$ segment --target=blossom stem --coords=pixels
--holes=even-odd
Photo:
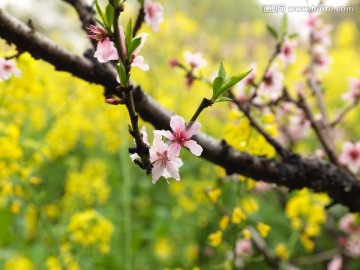
[[[122,197],[123,219],[123,228],[124,248],[123,259],[124,265],[124,269],[128,270],[132,269],[132,259],[131,240],[132,236],[131,223],[132,223],[131,218],[131,174],[129,168],[128,159],[129,161],[127,150],[128,146],[125,139],[125,145],[120,150],[119,154],[122,178]],[[122,136],[125,136],[126,130],[124,126],[120,126],[121,130]]]
[[[332,144],[330,144],[328,137],[325,133],[324,135],[324,130],[316,121],[303,95],[299,95],[299,100],[297,104],[299,108],[303,109],[304,112],[307,118],[310,122],[312,127],[317,135],[318,138],[331,162],[336,165],[339,165],[337,156],[335,153],[333,147],[332,149]]]
[[[120,31],[118,23],[119,16],[123,10],[123,5],[115,9],[115,16],[113,24],[115,41],[115,45],[120,59],[122,64],[124,65],[127,79],[125,83],[127,85],[122,85],[122,89],[125,95],[125,104],[128,111],[131,123],[131,130],[129,131],[135,140],[136,146],[136,151],[141,158],[141,162],[137,164],[143,169],[146,170],[147,174],[151,174],[152,164],[150,161],[150,157],[149,150],[148,146],[143,142],[140,130],[138,124],[138,115],[136,114],[133,96],[132,89],[134,88],[129,83],[129,81],[131,66],[127,58],[126,60],[126,55],[123,55],[123,51],[122,44],[120,35]]]
[[[133,30],[133,36],[136,36],[137,33],[140,29],[143,22],[144,22],[145,14],[143,4],[139,10],[139,11]]]
[[[125,67],[127,75],[130,71],[129,69],[128,71],[130,65],[127,65],[125,57],[127,56],[123,55],[123,49],[127,49],[126,48],[122,48],[122,44],[120,34],[119,24],[118,23],[120,15],[123,10],[123,7],[121,6],[115,9],[115,14],[113,23],[114,33],[115,43],[117,51],[117,52],[122,63]]]
[[[249,108],[244,107],[241,103],[236,100],[232,92],[230,90],[229,93],[229,97],[233,99],[233,101],[241,112],[243,112],[246,117],[249,121],[250,125],[264,137],[268,143],[272,145],[277,153],[282,157],[285,158],[289,157],[290,153],[291,152],[285,149],[284,149],[280,143],[263,129],[259,123],[254,119],[250,112]]]
[[[213,102],[208,99],[204,98],[203,99],[196,111],[190,120],[188,125],[187,128],[190,128],[193,122],[197,121],[196,120],[204,109],[213,105]]]
[[[359,100],[358,99],[353,102],[347,107],[342,111],[339,114],[334,121],[330,123],[330,126],[333,128],[343,120],[343,118],[359,104]]]

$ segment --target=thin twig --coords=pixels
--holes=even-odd
[[[355,108],[359,104],[359,100],[358,99],[354,101],[350,104],[350,105],[344,108],[338,115],[333,122],[330,123],[330,126],[333,128],[342,121],[345,116]]]
[[[235,99],[233,94],[232,91],[229,91],[229,97],[234,100],[233,101],[241,112],[243,112],[246,117],[249,121],[250,125],[256,130],[265,138],[267,142],[273,146],[275,150],[282,158],[288,158],[291,152],[283,148],[279,142],[264,130],[261,126],[254,118],[251,114],[249,108],[247,108],[240,102]]]
[[[306,117],[309,121],[325,151],[330,161],[334,164],[339,166],[337,155],[336,155],[331,143],[330,143],[326,133],[324,133],[325,130],[318,123],[315,119],[312,112],[309,107],[303,95],[299,95],[299,99],[296,103],[304,112]]]
[[[133,36],[136,36],[137,32],[139,31],[141,27],[143,22],[144,22],[145,16],[144,8],[142,5],[141,8],[140,7],[136,22],[135,23],[133,30]]]

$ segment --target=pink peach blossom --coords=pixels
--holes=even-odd
[[[172,177],[176,179],[176,180],[180,180],[179,169],[183,164],[182,160],[177,157],[177,153],[170,148],[168,144],[164,143],[161,139],[161,134],[154,132],[154,137],[153,144],[150,149],[150,160],[153,164],[152,175],[152,183],[155,184],[161,176],[165,177],[166,179]]]
[[[193,71],[197,71],[200,68],[206,66],[207,62],[207,61],[203,59],[202,55],[200,52],[194,53],[190,53],[189,51],[185,51],[184,54],[185,59],[186,63],[190,65],[193,70]]]
[[[258,89],[258,95],[257,99],[259,100],[263,99],[268,100],[275,100],[280,97],[282,93],[284,76],[278,69],[278,65],[273,65],[266,73],[263,81],[260,85]]]
[[[342,99],[351,102],[355,102],[359,100],[360,98],[360,79],[354,78],[349,78],[349,80],[350,86],[348,91],[342,95]]]
[[[327,270],[341,270],[343,269],[342,265],[343,261],[341,256],[339,255],[335,255],[337,256],[334,256],[332,260],[329,263],[327,267]]]
[[[339,227],[342,231],[347,233],[350,234],[354,232],[354,226],[355,218],[353,214],[347,214],[341,218],[339,222]]]
[[[311,53],[313,58],[314,63],[314,67],[315,71],[327,72],[331,63],[331,60],[327,53],[326,49],[322,46],[318,45],[313,48]]]
[[[318,16],[317,15],[313,13],[309,13],[309,15],[307,19],[305,20],[305,24],[310,30],[314,29],[318,27],[322,24],[322,20],[318,18]]]
[[[313,41],[316,43],[327,47],[331,45],[331,40],[330,33],[333,28],[332,25],[326,25],[319,27],[320,28],[314,30],[312,34]]]
[[[112,43],[108,37],[106,37],[103,41],[99,41],[97,45],[97,48],[95,52],[94,57],[98,59],[98,61],[102,63],[107,62],[111,60],[118,60],[118,54],[113,42]]]
[[[360,142],[354,143],[349,142],[345,142],[343,145],[342,152],[339,158],[339,161],[344,165],[348,167],[351,172],[356,173],[358,172],[360,165]]]
[[[107,36],[107,34],[105,30],[102,26],[96,25],[91,25],[85,28],[88,29],[90,33],[87,37],[95,40],[99,42],[104,40]]]
[[[8,59],[0,58],[0,82],[4,80],[7,80],[13,75],[17,77],[21,77],[21,73],[20,69],[17,68],[17,66],[16,62],[12,59]]]
[[[158,31],[159,29],[159,25],[163,20],[163,6],[159,3],[155,3],[150,0],[145,0],[144,4],[145,20],[146,24],[153,28],[154,31]]]
[[[236,244],[235,253],[237,257],[247,256],[251,256],[253,252],[252,249],[252,244],[250,240],[244,239],[240,239],[242,240],[238,240]]]
[[[171,117],[170,125],[172,129],[172,132],[163,130],[157,132],[171,141],[169,148],[172,152],[179,154],[181,146],[186,146],[195,156],[200,156],[203,150],[201,146],[195,141],[190,138],[197,133],[201,129],[201,124],[197,121],[187,125],[186,126],[184,118],[178,115]]]
[[[297,43],[295,40],[291,40],[287,37],[285,37],[284,42],[281,48],[280,55],[279,55],[283,62],[285,66],[289,64],[294,62],[295,58],[294,47],[295,47]]]

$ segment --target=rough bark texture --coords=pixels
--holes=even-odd
[[[314,159],[305,159],[297,155],[293,155],[286,160],[281,162],[271,159],[253,156],[237,151],[222,141],[220,142],[202,133],[194,137],[204,149],[201,157],[213,163],[224,167],[229,174],[236,173],[256,179],[279,185],[285,186],[291,189],[298,189],[306,187],[319,192],[325,192],[331,196],[336,203],[340,203],[348,207],[352,211],[360,211],[360,188],[358,180],[334,165]],[[56,70],[66,71],[88,82],[102,85],[107,89],[113,89],[117,86],[116,73],[113,67],[109,64],[101,65],[85,57],[73,54],[61,48],[50,40],[36,32],[25,24],[19,21],[0,9],[0,37],[13,43],[24,51],[28,51],[34,58],[45,60],[54,66]],[[168,129],[171,113],[142,91],[141,86],[136,86],[134,92],[136,111],[144,120],[149,122],[159,129]]]

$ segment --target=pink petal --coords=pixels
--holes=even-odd
[[[189,129],[188,128],[185,132],[187,138],[189,138],[189,139],[199,131],[201,127],[201,124],[200,123],[196,121],[197,122],[192,123],[192,124]]]
[[[170,161],[171,162],[168,162],[166,166],[166,170],[169,174],[169,175],[177,180],[180,180],[180,176],[179,174],[177,165]]]
[[[127,50],[126,46],[125,41],[126,40],[124,30],[121,24],[119,27],[119,28],[121,43],[123,55],[125,58],[127,55]]]
[[[98,59],[98,61],[102,63],[107,62],[111,60],[118,60],[118,56],[115,46],[114,48],[114,43],[109,40],[109,38],[105,38],[103,42],[98,42],[97,47],[97,49],[94,55],[94,57]]]
[[[189,140],[189,141],[184,142],[184,146],[186,146],[194,155],[199,156],[200,156],[203,150],[203,149],[197,142],[193,140]]]
[[[170,158],[171,159],[179,155],[181,149],[181,145],[177,143],[175,143],[175,142],[171,144],[168,149],[168,155]]]
[[[162,136],[163,136],[168,139],[173,141],[174,139],[175,141],[175,138],[171,132],[167,130],[166,131],[164,130],[161,131]]]
[[[159,163],[155,163],[153,168],[152,169],[152,183],[155,184],[159,178],[163,175],[165,168]]]
[[[138,67],[144,71],[148,71],[149,69],[149,65],[144,62],[144,60],[143,56],[136,56],[133,60],[132,62],[132,66],[137,67]]]
[[[176,115],[176,116],[171,117],[170,124],[171,127],[174,132],[180,132],[185,130],[185,119],[180,116]]]

